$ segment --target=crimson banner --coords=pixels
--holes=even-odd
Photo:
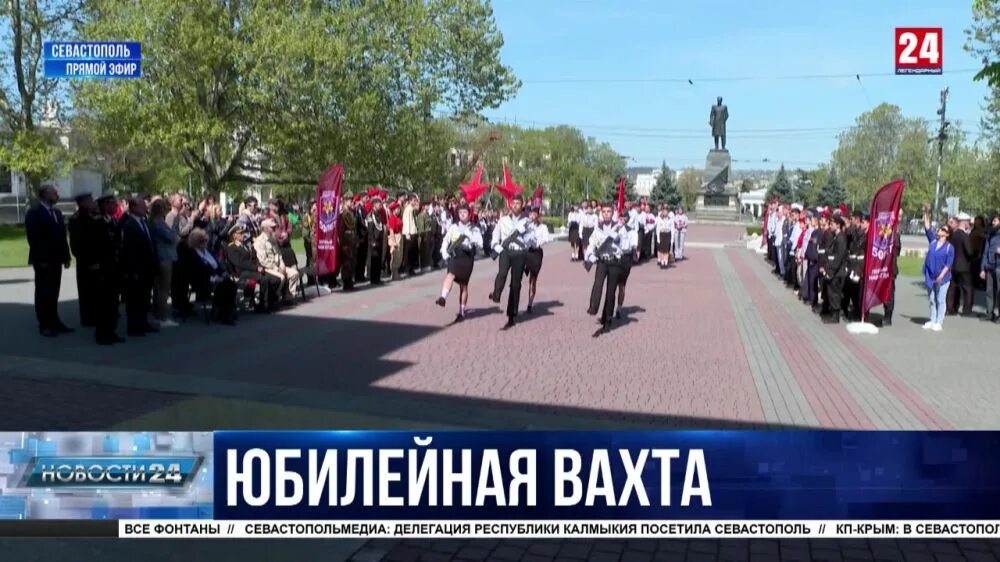
[[[317,215],[315,219],[315,256],[318,276],[335,273],[337,266],[339,241],[338,236],[339,210],[341,198],[343,175],[343,167],[339,164],[330,166],[323,174],[317,185],[316,199]]]
[[[889,300],[894,289],[894,261],[898,244],[899,212],[905,184],[905,180],[895,180],[878,189],[872,200],[867,240],[861,306],[862,318],[866,318],[870,309]]]
[[[626,180],[624,176],[619,178],[617,198],[617,212],[619,216],[623,213],[625,204],[625,182]]]

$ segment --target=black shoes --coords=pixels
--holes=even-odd
[[[493,292],[489,293],[489,298],[492,302],[496,303],[500,303],[500,297]]]
[[[507,330],[515,326],[515,318],[513,317],[508,317],[508,321],[507,322],[502,329]]]
[[[527,307],[526,312],[529,314],[531,314],[533,309],[532,305],[530,303]]]
[[[445,307],[446,305],[446,299],[443,297],[438,297],[434,303],[441,307]]]

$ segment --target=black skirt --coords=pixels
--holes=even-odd
[[[619,261],[620,272],[619,281],[621,283],[627,282],[633,263],[633,254],[630,252],[622,257]]]
[[[659,240],[657,246],[657,253],[670,253],[671,249],[671,232],[660,233]]]
[[[474,258],[470,252],[462,251],[458,251],[455,256],[448,260],[448,272],[454,276],[454,281],[461,285],[467,285],[472,275],[474,264]]]
[[[542,266],[543,258],[543,252],[541,248],[535,248],[527,250],[524,270],[526,275],[533,275],[537,276]]]
[[[579,245],[581,239],[580,234],[579,223],[570,223],[568,231],[568,235],[570,244],[574,246]]]

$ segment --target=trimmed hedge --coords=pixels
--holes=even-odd
[[[760,236],[762,233],[762,227],[759,225],[751,225],[746,227],[746,232],[747,236],[752,236],[756,235]]]

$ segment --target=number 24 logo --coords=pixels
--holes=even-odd
[[[902,48],[897,50],[897,65],[918,65],[939,66],[941,61],[941,29],[902,29],[897,31],[897,46]]]

